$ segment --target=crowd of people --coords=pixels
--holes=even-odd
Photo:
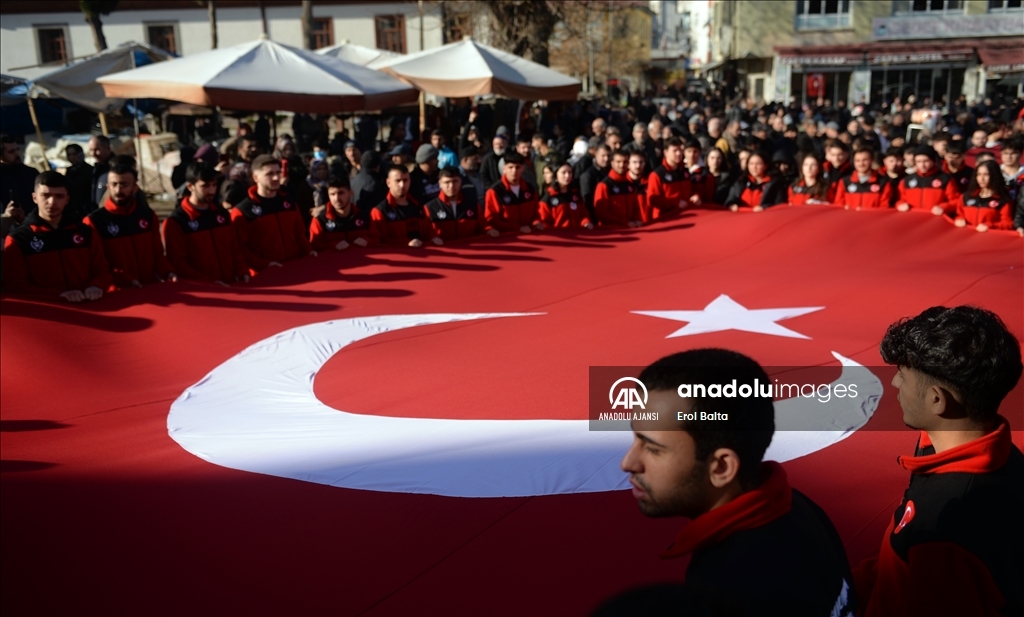
[[[229,140],[183,150],[182,164],[172,173],[180,205],[161,223],[138,188],[136,159],[114,154],[107,136],[93,135],[88,145],[92,166],[79,145],[68,145],[65,173],[37,172],[21,163],[17,141],[4,135],[0,182],[7,201],[3,215],[5,291],[78,300],[99,298],[101,292],[181,277],[226,285],[247,281],[261,271],[307,255],[380,245],[417,248],[477,237],[610,227],[638,228],[694,207],[754,212],[784,205],[927,212],[976,231],[1013,230],[1024,236],[1023,101],[952,104],[945,113],[894,101],[883,109],[834,107],[820,99],[816,105],[727,103],[715,94],[680,96],[657,107],[648,97],[619,108],[589,102],[541,107],[519,118],[517,136],[504,125],[490,131],[491,115],[466,101],[453,103],[448,115],[414,140],[411,118],[394,118],[383,142],[360,126],[351,140],[342,124],[330,141],[308,135],[281,135],[271,147],[265,134],[243,123]],[[909,145],[902,127],[925,111],[928,127]]]

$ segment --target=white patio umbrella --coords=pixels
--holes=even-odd
[[[391,61],[404,57],[402,54],[385,50],[370,48],[345,41],[339,44],[317,49],[315,53],[340,59],[357,65],[375,69]]]
[[[338,59],[295,48],[264,39],[248,43],[200,53],[163,63],[106,76],[98,80],[108,96],[168,99],[198,105],[257,111],[284,111],[320,113],[382,109],[415,101],[418,95],[416,90],[388,75]]]
[[[379,67],[381,71],[394,75],[428,93],[446,97],[467,97],[490,94],[525,100],[575,100],[581,88],[581,82],[544,66],[526,59],[476,42],[469,38],[455,43],[398,58]]]

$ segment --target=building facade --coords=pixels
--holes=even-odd
[[[710,44],[711,0],[651,0],[650,5],[653,14],[652,23],[652,42],[651,60],[654,67],[663,69],[668,72],[689,71],[700,71],[710,60]]]
[[[456,16],[446,20],[443,2],[422,2],[422,16],[418,2],[348,2],[340,0],[318,0],[312,4],[316,48],[346,42],[408,54],[442,45],[446,34],[459,25]],[[0,4],[0,72],[29,79],[39,77],[75,59],[86,57],[97,52],[91,27],[85,20],[77,2],[60,0],[46,1],[6,0]],[[121,0],[114,12],[101,18],[108,48],[130,41],[147,43],[179,55],[188,55],[211,49],[211,25],[206,7],[191,0]],[[216,4],[217,46],[221,48],[256,40],[264,33],[274,41],[302,48],[301,1],[269,1],[219,0]]]
[[[1017,0],[771,0],[763,1],[714,2],[712,22],[712,50],[721,78],[756,100],[844,100],[848,104],[888,102],[898,97],[905,102],[909,96],[932,101],[951,101],[963,95],[972,101],[1003,87],[1017,91],[1024,68],[1024,10]]]

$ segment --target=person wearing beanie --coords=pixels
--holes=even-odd
[[[902,213],[911,210],[927,211],[937,216],[955,213],[955,208],[959,195],[951,178],[940,171],[936,163],[936,151],[928,145],[921,145],[913,150],[915,174],[908,176],[901,181],[898,188],[899,194],[895,208]]]
[[[410,192],[418,203],[424,204],[434,199],[440,192],[438,181],[438,160],[439,152],[437,148],[430,144],[423,144],[418,148],[415,159],[416,166],[410,174],[411,185]]]

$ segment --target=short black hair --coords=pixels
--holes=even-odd
[[[115,162],[110,168],[108,174],[111,175],[124,175],[129,174],[137,179],[138,175],[137,169],[134,165],[122,160],[115,160]]]
[[[50,170],[39,173],[36,177],[34,183],[34,191],[39,189],[40,186],[45,186],[51,188],[69,188],[67,178],[63,175],[55,171]],[[12,142],[3,142],[7,144]]]
[[[686,149],[694,148],[698,150],[702,150],[700,142],[696,139],[691,137],[685,140],[683,148]]]
[[[461,174],[453,167],[449,166],[444,168],[439,171],[438,178],[441,179],[441,178],[454,177],[461,179]]]
[[[136,159],[130,155],[123,154],[119,155],[115,155],[111,160],[111,166],[126,165],[131,167],[137,170],[138,165]]]
[[[76,151],[80,153],[84,153],[83,148],[79,144],[75,143],[71,143],[66,146],[65,151],[66,153]]]
[[[404,174],[409,174],[408,169],[403,165],[395,164],[391,164],[387,169],[385,173],[385,178],[390,175],[391,172],[396,170]]]
[[[691,399],[693,412],[719,413],[728,414],[729,420],[725,422],[708,420],[684,421],[682,427],[695,441],[697,461],[704,463],[718,448],[730,448],[739,456],[741,464],[738,476],[741,486],[749,490],[759,484],[759,468],[775,430],[774,406],[771,398],[765,397],[696,397]],[[676,390],[680,384],[730,384],[733,379],[752,384],[756,378],[761,383],[771,383],[768,375],[756,361],[740,353],[720,348],[701,348],[674,354],[660,359],[644,369],[638,377],[649,390]]]
[[[676,147],[683,148],[683,141],[678,137],[674,136],[664,140],[663,145],[663,149],[666,149],[670,147]]]
[[[521,132],[516,139],[516,143],[532,143],[532,136],[524,132]]]
[[[977,307],[964,305],[951,308],[940,306],[930,307],[915,317],[901,319],[889,327],[880,345],[881,358],[888,364],[910,368],[932,378],[950,389],[973,421],[986,422],[995,418],[1001,401],[1016,385],[1022,373],[1020,344],[994,312]]]
[[[351,186],[349,178],[343,175],[333,175],[328,179],[327,188],[341,188],[351,190]]]
[[[431,137],[435,136],[439,136],[444,137],[444,134],[442,130],[438,129],[435,129],[430,132]]]
[[[891,156],[902,160],[904,156],[904,152],[903,148],[895,147],[889,147],[885,152],[883,158],[887,158]]]
[[[936,151],[929,145],[919,145],[913,149],[914,156],[926,156],[934,161],[936,159],[937,155]]]
[[[510,152],[506,152],[503,157],[505,165],[512,164],[524,165],[525,161],[524,157],[514,150]]]
[[[216,180],[218,176],[218,172],[213,168],[197,160],[190,163],[186,169],[185,178],[185,183],[193,185],[200,181],[208,183]]]
[[[854,150],[854,154],[863,153],[868,153],[873,159],[875,155],[874,149],[867,145],[860,143]]]
[[[0,144],[10,144],[8,143],[18,144],[18,142],[13,136],[6,134],[0,134]]]
[[[948,140],[946,148],[946,152],[958,155],[962,155],[965,153],[965,149],[964,144],[962,140]]]
[[[261,154],[254,159],[250,168],[252,172],[256,172],[269,165],[276,165],[281,166],[282,164],[281,160],[274,156],[269,154]]]
[[[613,158],[617,156],[621,156],[624,158],[628,159],[631,153],[626,148],[623,148],[610,152],[611,157]]]

